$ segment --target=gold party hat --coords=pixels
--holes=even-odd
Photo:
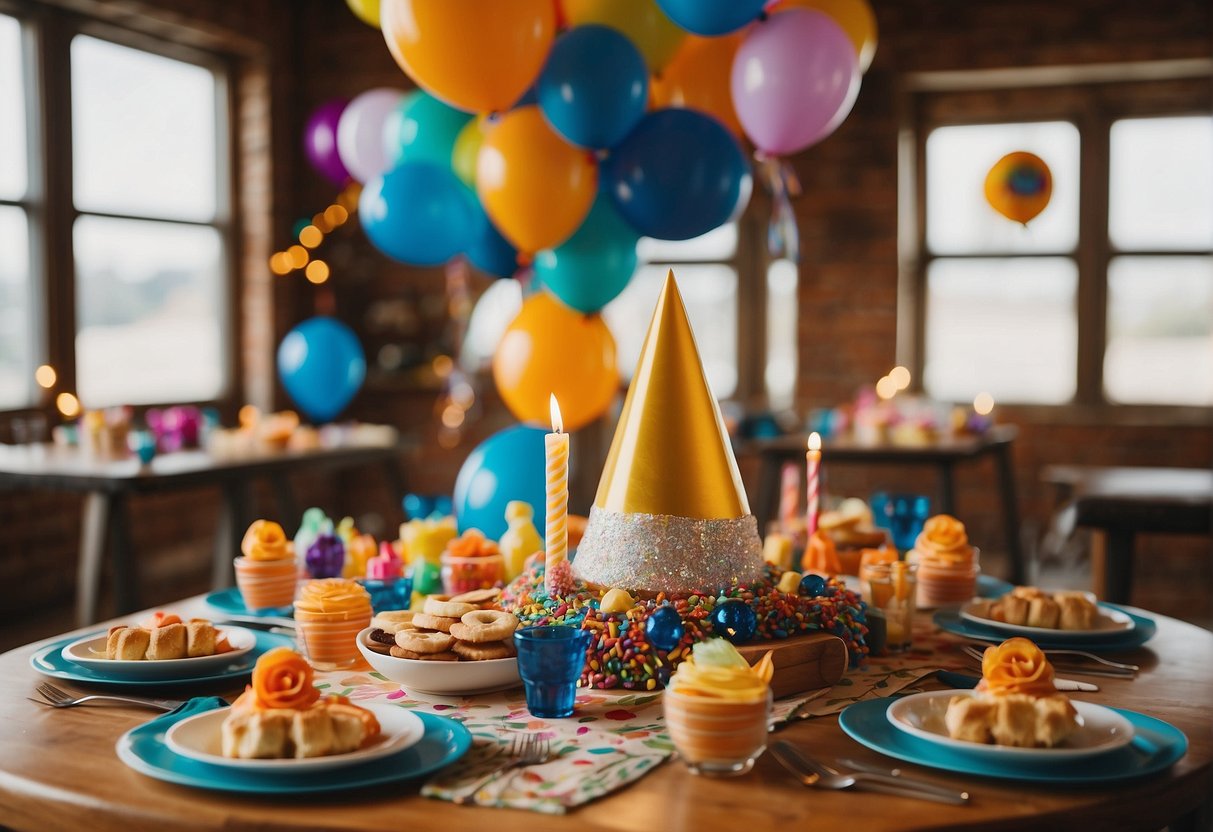
[[[761,545],[718,405],[710,389],[680,293],[671,270],[662,289],[612,443],[584,537],[573,565],[577,574],[589,583],[647,591],[686,592],[726,586],[731,580],[751,581],[762,572]]]

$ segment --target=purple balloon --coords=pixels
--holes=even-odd
[[[772,15],[768,20],[755,24],[738,49],[732,68],[731,91],[735,110],[746,133],[760,150],[770,155],[790,155],[828,137],[848,115],[859,92],[860,76],[856,51],[846,32],[829,16],[818,10],[795,8]]]
[[[340,117],[349,102],[345,99],[334,99],[319,106],[310,116],[305,127],[304,136],[305,151],[309,161],[315,170],[337,186],[344,186],[351,178],[339,155],[337,145],[337,128]]]

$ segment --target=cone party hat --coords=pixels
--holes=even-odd
[[[710,391],[683,302],[671,270],[662,289],[621,414],[584,535],[573,564],[576,575],[590,584],[650,592],[683,593],[713,589],[761,577],[763,570],[760,540],[716,399]]]

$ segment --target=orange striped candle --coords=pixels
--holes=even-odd
[[[546,466],[546,522],[545,587],[550,595],[553,591],[553,582],[557,566],[567,560],[567,515],[568,491],[569,436],[563,432],[563,422],[556,397],[552,393],[550,401],[553,432],[545,436]]]

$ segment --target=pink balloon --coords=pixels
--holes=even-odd
[[[770,155],[790,155],[828,137],[848,115],[859,92],[860,76],[856,51],[845,31],[827,14],[813,9],[794,8],[771,15],[766,21],[754,24],[736,53],[731,74],[731,92],[735,109],[746,134],[760,150]]]

